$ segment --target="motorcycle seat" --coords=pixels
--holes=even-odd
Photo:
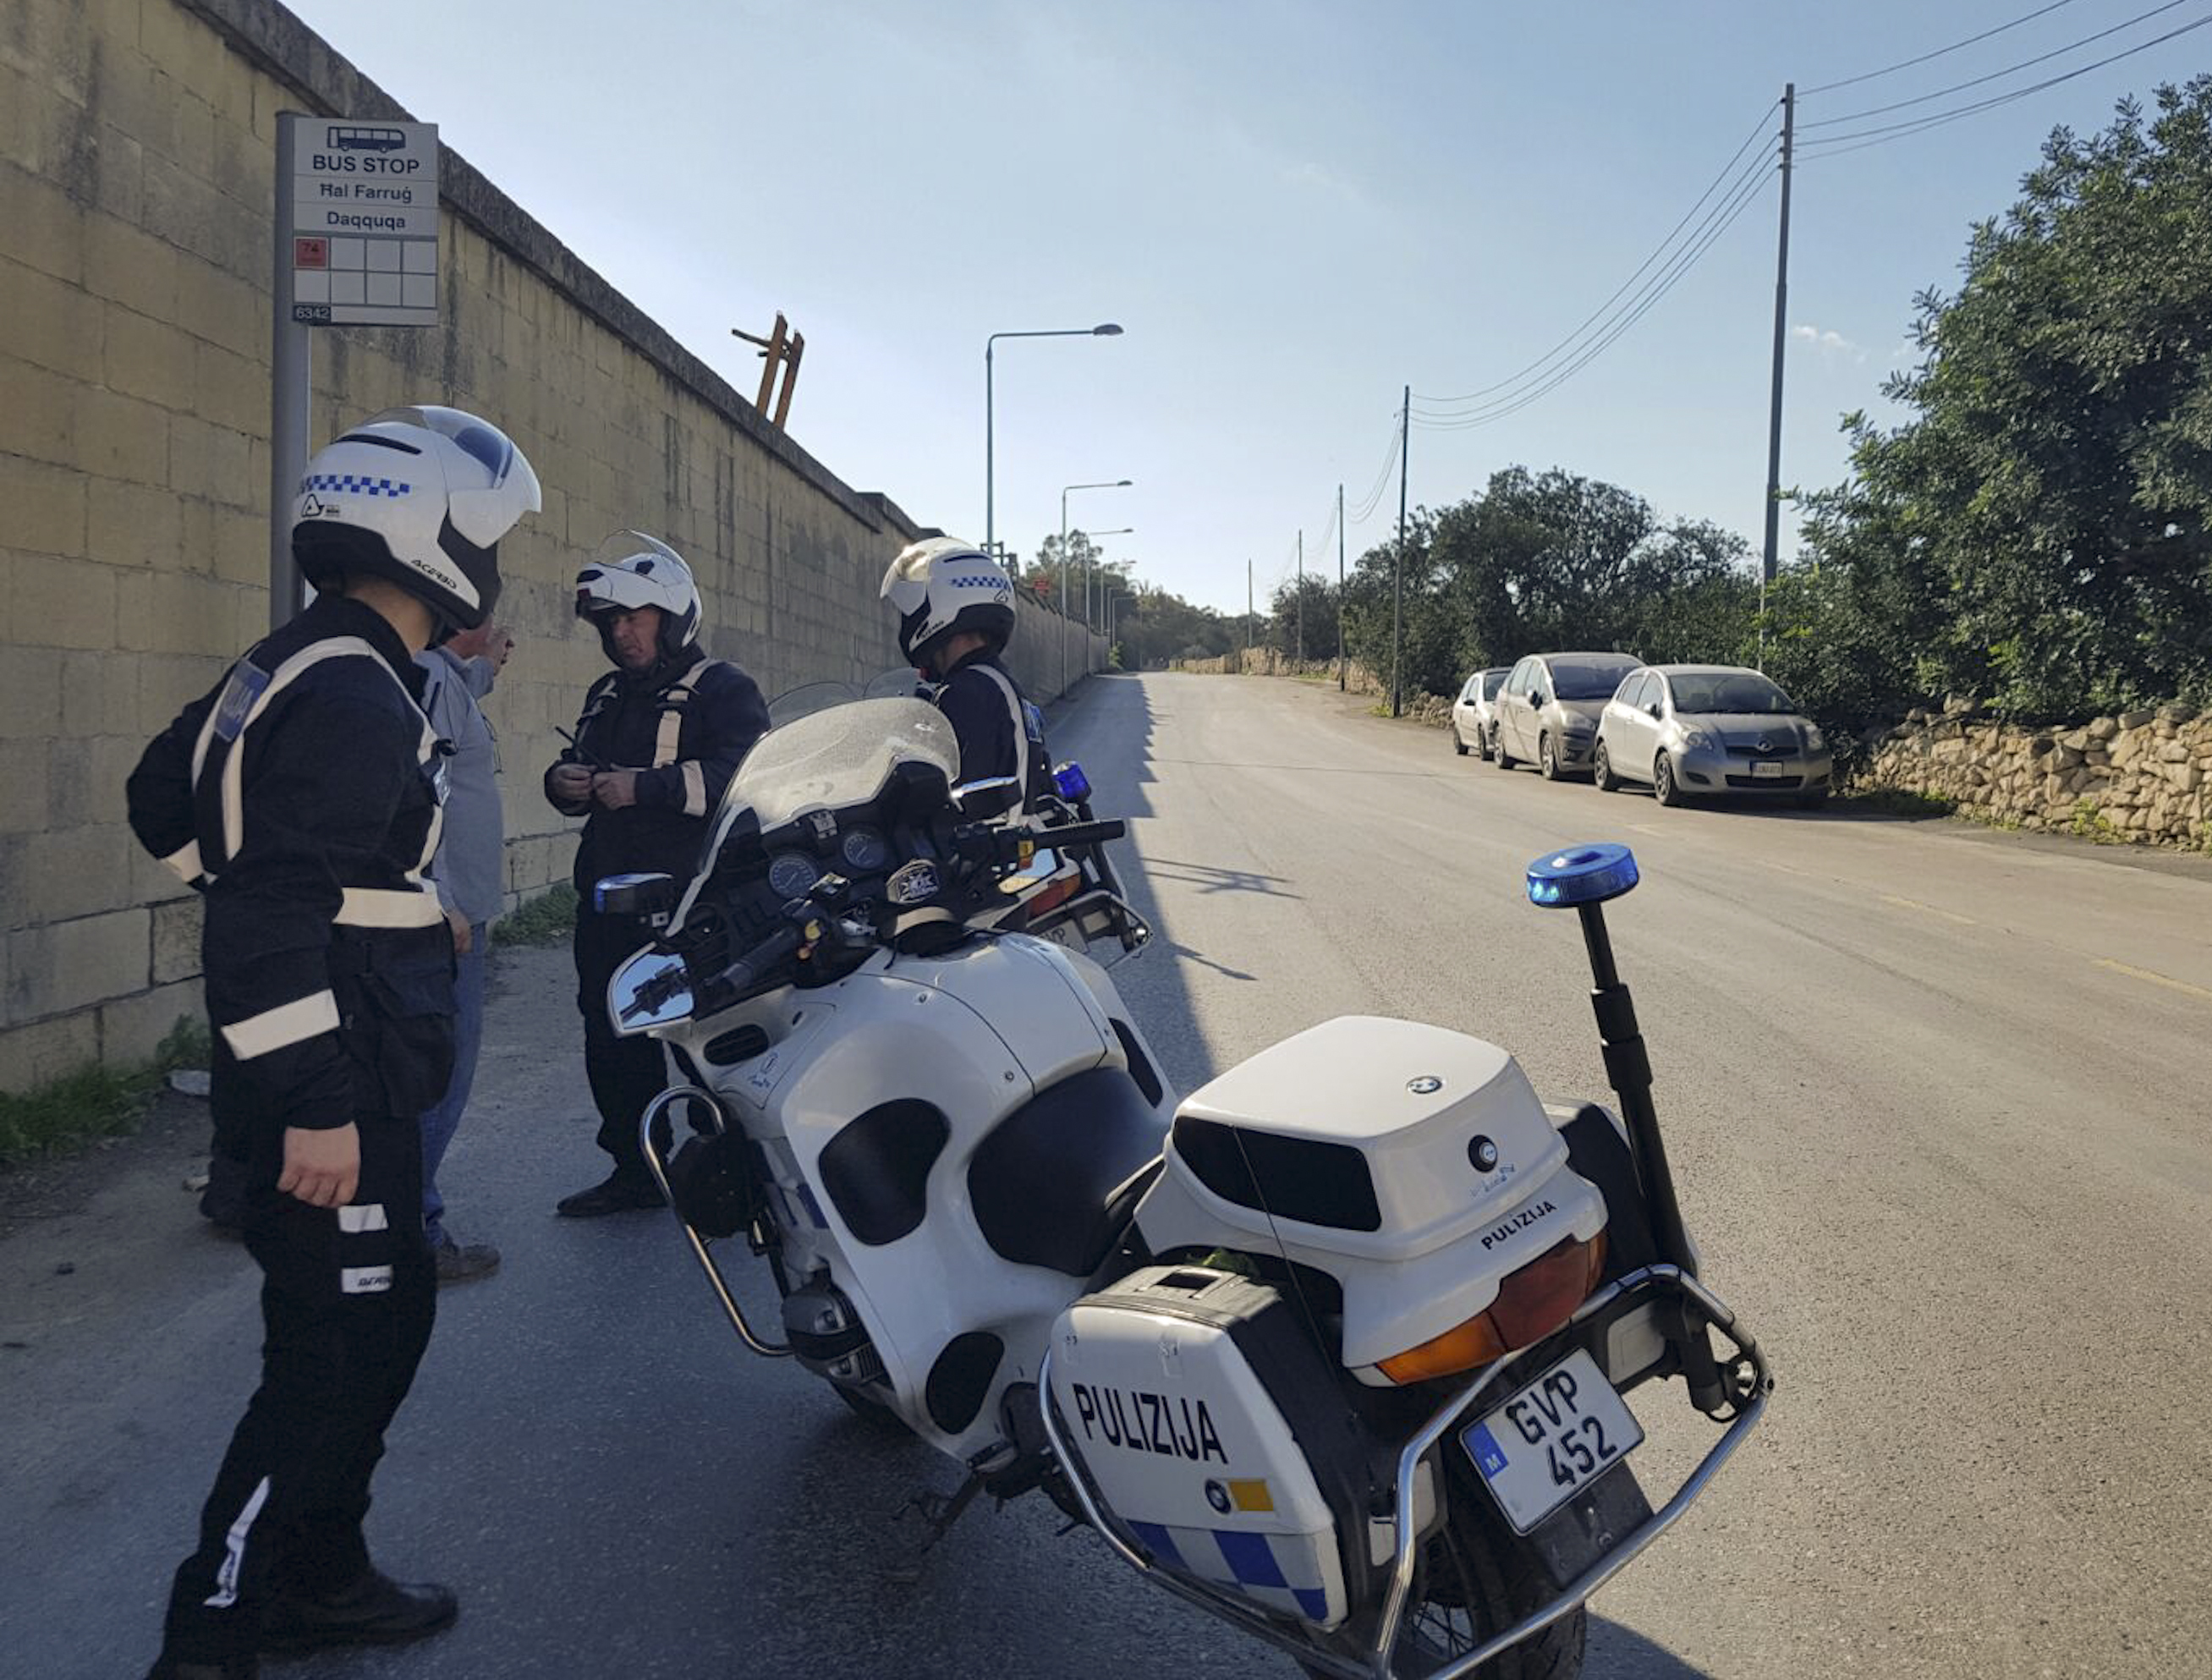
[[[1162,1152],[1164,1122],[1124,1069],[1109,1067],[1085,1070],[1048,1088],[1003,1121],[975,1151],[967,1172],[970,1202],[978,1227],[994,1251],[1010,1262],[1048,1268],[1078,1278],[1088,1278],[1126,1230],[1152,1166]]]

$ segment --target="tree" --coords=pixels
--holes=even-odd
[[[1300,579],[1286,579],[1275,588],[1262,631],[1266,644],[1285,656],[1297,657],[1303,648],[1303,657],[1309,660],[1334,660],[1337,653],[1337,586],[1316,573],[1307,573]]]
[[[1808,502],[1808,547],[1832,578],[1795,589],[1791,606],[1815,613],[1825,636],[1842,630],[1831,612],[1874,615],[1875,624],[1850,631],[1866,673],[1899,681],[1904,699],[1966,691],[2019,717],[2071,717],[2176,696],[2212,699],[2212,76],[2157,91],[2155,121],[2124,100],[2111,127],[2085,143],[2058,129],[2010,210],[1973,228],[1956,298],[1925,291],[1916,301],[1918,364],[1885,387],[1914,417],[1887,433],[1851,415],[1852,480]]]

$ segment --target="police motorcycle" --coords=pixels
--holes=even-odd
[[[1158,1585],[1328,1676],[1552,1677],[1579,1670],[1585,1600],[1681,1516],[1761,1418],[1772,1383],[1754,1340],[1703,1281],[1669,1175],[1632,1002],[1614,969],[1601,907],[1638,879],[1625,848],[1583,846],[1530,866],[1531,900],[1577,910],[1594,975],[1592,999],[1619,1106],[1543,1105],[1505,1050],[1413,1021],[1340,1018],[1281,1041],[1178,1101],[1109,976],[1082,951],[1036,935],[1036,922],[1108,888],[1095,873],[1022,933],[1002,926],[1006,888],[1033,894],[1041,852],[1103,847],[1120,822],[992,822],[993,790],[962,788],[949,725],[916,699],[842,704],[770,731],[733,777],[693,880],[615,876],[596,888],[604,911],[635,915],[651,940],[609,986],[617,1029],[664,1041],[684,1076],[642,1117],[646,1153],[730,1325],[754,1353],[794,1360],[866,1419],[915,1435],[964,1469],[962,1489],[933,1512],[940,1532],[975,1495],[1043,1493]],[[1644,1431],[1627,1397],[1659,1403],[1675,1380],[1720,1432],[1689,1477],[1655,1510],[1630,1464]],[[714,1248],[739,1236],[768,1263],[781,1297],[781,1324],[757,1324],[738,1302]],[[1136,939],[1133,912],[1091,904],[1099,930]]]

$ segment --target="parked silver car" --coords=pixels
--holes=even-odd
[[[1728,794],[1791,796],[1810,807],[1826,800],[1832,787],[1832,754],[1820,730],[1769,678],[1748,668],[1669,664],[1632,672],[1602,712],[1598,728],[1593,776],[1601,790],[1612,791],[1627,782],[1650,783],[1659,804],[1673,806],[1696,794]]]
[[[1592,764],[1599,715],[1623,679],[1644,663],[1633,654],[1606,652],[1562,652],[1528,655],[1513,667],[1497,698],[1491,740],[1496,763],[1509,770],[1520,762],[1534,762],[1547,780],[1587,771]]]
[[[1483,759],[1490,758],[1489,730],[1494,714],[1494,702],[1510,669],[1505,667],[1477,672],[1468,677],[1451,711],[1451,728],[1455,752],[1463,757],[1472,749]]]

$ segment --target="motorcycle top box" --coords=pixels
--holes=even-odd
[[[1607,1216],[1601,1193],[1568,1166],[1568,1149],[1516,1061],[1498,1046],[1449,1029],[1387,1018],[1334,1019],[1267,1048],[1187,1097],[1177,1109],[1163,1176],[1139,1209],[1139,1227],[1154,1254],[1215,1245],[1225,1224],[1265,1251],[1331,1274],[1344,1288],[1343,1363],[1375,1386],[1390,1382],[1382,1365],[1470,1319],[1496,1301],[1504,1281],[1564,1245],[1587,1251],[1599,1241]]]

